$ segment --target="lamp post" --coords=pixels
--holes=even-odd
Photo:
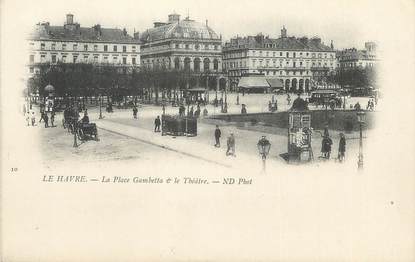
[[[265,173],[266,165],[266,160],[267,156],[269,153],[271,145],[269,141],[267,140],[265,136],[261,136],[263,137],[258,141],[257,146],[258,147],[258,151],[262,159],[263,167],[262,171]]]
[[[358,111],[357,113],[357,117],[358,119],[360,132],[359,147],[358,164],[358,169],[361,170],[363,169],[363,142],[362,131],[362,127],[365,121],[365,112],[363,111]]]
[[[103,119],[102,112],[102,97],[100,93],[99,98],[99,119]]]
[[[77,140],[77,131],[78,127],[77,118],[74,118],[73,128],[74,132],[74,140],[73,147],[76,147],[74,148],[78,147]]]

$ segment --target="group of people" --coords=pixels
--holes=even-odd
[[[367,105],[366,109],[372,111],[373,111],[376,103],[374,102],[376,102],[375,99],[369,99]]]
[[[321,147],[322,158],[326,159],[330,159],[331,155],[333,141],[331,139],[327,128],[325,128]],[[338,151],[338,155],[337,159],[339,162],[343,162],[345,158],[346,144],[345,134],[341,133],[339,135],[340,139],[339,140]]]
[[[196,108],[196,110],[194,110],[194,106],[191,106],[188,112],[188,116],[190,117],[194,117],[199,118],[201,114],[201,112],[205,118],[208,114],[208,111],[206,107],[202,110],[204,111],[202,112],[199,103]],[[187,114],[185,112],[186,110],[186,109],[184,105],[180,105],[179,110],[179,116],[183,117]]]
[[[227,139],[227,147],[226,156],[236,156],[235,151],[235,138],[233,133],[230,133],[230,134]],[[214,146],[219,148],[220,146],[220,140],[222,133],[217,124],[214,132],[215,142]]]
[[[46,128],[51,127],[55,127],[54,123],[55,119],[55,111],[53,110],[51,110],[50,114],[50,118],[49,116],[47,111],[46,111],[44,106],[41,106],[40,109],[40,116],[39,123],[43,122],[41,121],[43,120],[45,127]],[[34,111],[32,110],[28,110],[26,113],[26,118],[27,126],[31,126],[29,125],[35,126],[36,124],[36,115]],[[50,122],[50,126],[49,124]]]

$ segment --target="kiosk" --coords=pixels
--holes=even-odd
[[[311,125],[311,114],[307,111],[301,111],[293,110],[289,111],[288,138],[288,154],[287,159],[288,163],[300,163],[309,162],[313,160],[313,153],[311,145],[312,132]]]
[[[162,115],[162,135],[185,136],[197,136],[197,118],[195,117],[182,116]]]

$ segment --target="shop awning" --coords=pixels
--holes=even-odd
[[[282,89],[284,87],[283,84],[282,80],[277,78],[267,78],[267,81],[271,88],[272,89]]]
[[[245,77],[241,77],[241,78],[238,85],[239,88],[244,88],[248,89],[253,88],[260,88],[264,89],[265,88],[269,88],[270,86],[265,77],[263,76],[247,76]]]
[[[204,88],[191,88],[187,90],[187,91],[195,93],[202,93],[206,92],[206,89]]]

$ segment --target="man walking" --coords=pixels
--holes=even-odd
[[[137,119],[137,114],[138,110],[136,106],[134,106],[133,109],[133,118],[136,119]]]
[[[216,125],[216,128],[214,133],[215,139],[215,145],[213,146],[217,147],[220,147],[220,140],[221,134],[221,130],[220,130],[218,125]]]
[[[231,133],[227,140],[227,147],[226,156],[235,156],[233,157],[237,156],[235,154],[235,139],[233,133]]]
[[[34,111],[32,110],[30,111],[31,117],[31,125],[34,126],[36,122],[36,116]]]
[[[44,110],[41,109],[40,115],[41,115],[39,122],[40,124],[42,120],[45,120],[45,114]]]
[[[56,111],[52,111],[51,114],[51,126],[54,127],[55,112]]]
[[[43,117],[44,119],[45,124],[45,128],[48,128],[49,127],[48,122],[49,119],[47,113],[45,112]]]
[[[346,142],[345,137],[343,133],[340,133],[339,147],[338,150],[338,158],[339,162],[343,162],[345,157],[346,146]]]
[[[154,127],[154,132],[160,132],[160,127],[161,123],[160,118],[161,117],[157,116],[154,122],[155,128]]]
[[[324,136],[322,142],[322,148],[321,153],[322,151],[323,158],[328,159],[330,159],[332,142],[331,138],[328,136]]]

